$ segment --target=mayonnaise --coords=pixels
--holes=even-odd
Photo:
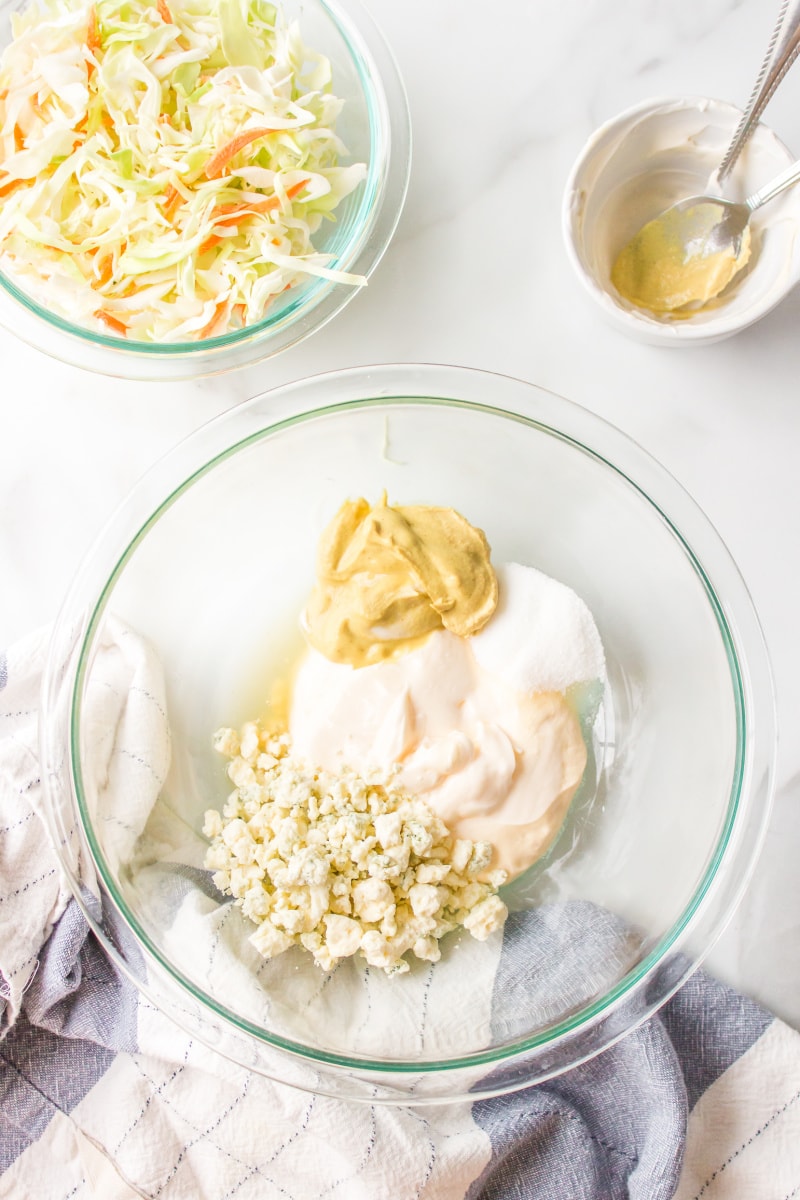
[[[331,661],[311,648],[301,664],[295,680],[288,726],[297,756],[334,772],[346,766],[363,773],[396,765],[399,784],[428,802],[457,837],[474,837],[467,830],[481,828],[481,840],[489,840],[496,849],[489,870],[499,866],[517,875],[546,849],[561,824],[585,769],[587,754],[576,715],[562,694],[555,692],[524,693],[478,667],[469,642],[446,631],[434,632],[418,647],[391,660],[358,669]]]

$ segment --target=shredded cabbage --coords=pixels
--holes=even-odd
[[[338,165],[346,150],[333,129],[343,103],[331,93],[331,62],[303,44],[297,25],[282,22],[279,11],[265,0],[45,0],[13,18],[13,39],[0,60],[0,268],[28,292],[74,322],[141,341],[199,340],[260,321],[276,296],[311,275],[355,285],[366,280],[330,267],[331,256],[315,251],[312,236],[366,176],[365,164]]]

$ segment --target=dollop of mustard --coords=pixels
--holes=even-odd
[[[702,230],[704,223],[710,228],[719,219],[714,205],[699,205],[678,215],[667,213],[645,224],[623,248],[614,262],[610,280],[622,297],[638,307],[657,313],[672,313],[692,305],[694,311],[717,298],[749,260],[751,251],[750,228],[745,228],[737,255],[731,247],[716,253],[703,253]],[[697,252],[686,254],[685,235],[688,222],[693,222],[698,226]]]
[[[305,612],[306,633],[311,644],[329,659],[359,667],[386,660],[417,645],[433,630],[445,628],[462,637],[476,633],[489,619],[497,605],[498,587],[486,536],[452,508],[428,506],[389,506],[385,494],[374,508],[363,498],[344,503],[321,536],[317,554],[317,580]]]

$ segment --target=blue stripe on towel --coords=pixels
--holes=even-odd
[[[119,1050],[136,1050],[137,1014],[137,989],[120,977],[91,932],[75,900],[71,900],[42,950],[35,975],[25,992],[22,1014],[0,1045],[0,1174],[42,1135],[56,1111],[70,1112],[111,1067]]]
[[[697,972],[680,990],[664,1008],[659,1016],[675,1048],[682,1068],[690,1111],[712,1083],[753,1045],[774,1020],[773,1016],[751,1000],[702,972]]]
[[[136,1050],[137,993],[132,984],[118,973],[91,932],[77,903],[72,900],[55,926],[40,955],[38,969],[24,997],[23,1007],[30,1021],[66,1038],[86,1039],[112,1052]]]
[[[32,1026],[22,1014],[0,1046],[0,1058],[3,1064],[0,1081],[0,1174],[9,1168],[19,1155],[39,1138],[57,1111],[70,1112],[99,1080],[113,1063],[117,1053],[91,1042],[60,1037],[47,1030]]]
[[[688,1112],[703,1092],[765,1032],[773,1017],[755,1004],[699,971],[658,1014],[596,1058],[542,1085],[473,1104],[472,1115],[491,1140],[491,1161],[467,1193],[467,1200],[628,1200],[632,1196],[670,1200],[679,1182]],[[604,986],[604,972],[614,972],[638,951],[636,935],[614,916],[581,901],[513,914],[508,920],[493,998],[493,1033],[505,1041],[524,1011],[546,1023],[549,1009],[571,994],[580,1005],[594,985]],[[569,942],[570,955],[559,954],[559,946]]]
[[[23,998],[23,1012],[0,1046],[0,1173],[6,1170],[25,1149],[40,1137],[57,1110],[69,1113],[108,1070],[119,1051],[136,1049],[137,994],[132,984],[118,975],[89,928],[76,902],[72,900],[56,924],[39,957],[38,968]]]

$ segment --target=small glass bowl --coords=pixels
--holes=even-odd
[[[751,224],[753,252],[750,263],[714,301],[693,312],[653,313],[637,307],[621,296],[611,282],[611,270],[619,252],[638,230],[671,204],[692,195],[714,193],[712,178],[743,114],[732,105],[708,98],[652,99],[625,111],[600,127],[582,148],[568,179],[563,198],[562,227],[568,257],[582,285],[612,325],[637,341],[664,346],[711,344],[739,332],[768,314],[800,280],[800,189],[791,189],[752,216]],[[795,158],[769,127],[759,123],[723,188],[726,198],[740,201],[771,180]]]
[[[531,384],[462,368],[403,365],[357,369],[313,378],[258,396],[197,431],[144,476],[106,528],[76,576],[54,631],[43,690],[41,749],[51,833],[75,895],[107,952],[153,1002],[199,1039],[250,1069],[308,1090],[375,1103],[423,1103],[501,1093],[547,1078],[597,1054],[656,1010],[693,971],[727,921],[750,876],[768,815],[775,748],[774,707],[767,651],[746,589],[718,534],[678,484],[636,444],[594,415]],[[573,587],[592,608],[605,644],[609,680],[594,720],[586,723],[590,766],[563,829],[548,856],[503,891],[512,913],[504,933],[481,943],[452,933],[437,965],[416,962],[409,974],[391,979],[350,959],[328,976],[299,948],[265,965],[248,946],[249,921],[216,894],[203,867],[203,810],[221,807],[231,786],[210,741],[217,726],[238,724],[261,711],[271,682],[294,658],[299,613],[312,583],[318,533],[347,496],[378,497],[385,487],[393,502],[452,505],[487,533],[494,560],[532,564]],[[137,844],[137,856],[117,854],[110,830],[135,818],[106,767],[110,744],[90,715],[99,695],[106,704],[100,646],[121,622],[142,637],[161,662],[172,742],[171,767]]]
[[[367,179],[336,208],[336,222],[326,222],[315,238],[316,250],[334,255],[330,267],[368,277],[380,261],[399,222],[410,174],[411,136],[407,101],[396,63],[372,17],[359,0],[282,0],[280,8],[288,21],[296,19],[307,44],[328,57],[332,65],[334,92],[346,102],[336,126],[352,161],[367,163]],[[102,374],[140,380],[176,380],[219,374],[273,356],[305,339],[338,313],[360,289],[356,286],[316,278],[292,289],[271,305],[260,323],[200,341],[161,343],[135,341],[85,328],[49,311],[0,271],[0,324],[29,344],[62,361]],[[25,10],[33,0],[0,0],[0,51],[11,41],[11,13]]]

